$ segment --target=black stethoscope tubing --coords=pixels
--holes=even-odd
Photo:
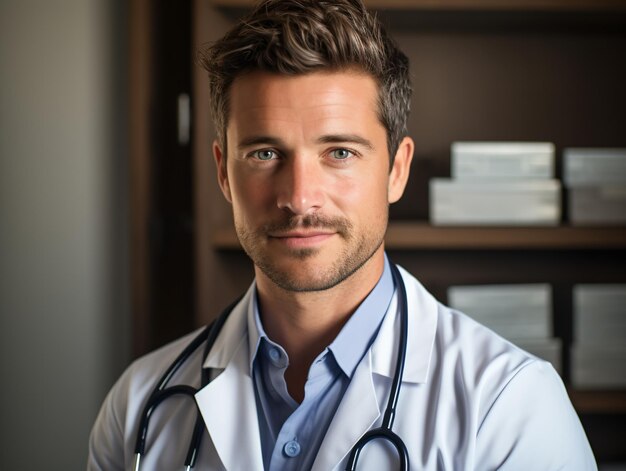
[[[398,302],[401,315],[400,339],[397,355],[396,367],[390,390],[390,394],[383,418],[381,427],[366,432],[354,446],[351,450],[345,470],[350,471],[355,471],[359,456],[364,447],[373,440],[382,439],[389,441],[396,449],[400,462],[400,470],[405,471],[409,468],[409,460],[408,451],[404,442],[392,429],[396,414],[396,410],[404,369],[408,339],[408,300],[406,292],[406,288],[398,269],[395,264],[390,263],[394,280],[398,291]]]
[[[193,400],[196,393],[210,382],[210,376],[207,369],[201,368],[201,388],[196,388],[187,385],[167,386],[172,377],[197,349],[204,343],[203,364],[230,313],[242,298],[239,297],[222,311],[218,318],[204,329],[193,339],[168,368],[156,385],[148,399],[142,413],[135,446],[135,463],[133,469],[138,471],[142,455],[145,454],[145,446],[150,419],[157,406],[166,399],[175,395],[184,395]],[[198,414],[185,462],[185,469],[190,471],[195,465],[204,429],[204,425],[201,415]]]
[[[164,400],[176,395],[182,395],[194,400],[194,395],[211,381],[208,369],[202,368],[200,389],[185,385],[166,386],[180,368],[201,345],[205,343],[202,365],[207,357],[229,315],[242,298],[240,297],[227,307],[214,322],[201,331],[187,346],[167,369],[151,393],[142,412],[135,447],[135,458],[134,471],[139,470],[142,455],[144,454],[150,418],[156,409]],[[406,446],[402,439],[392,431],[404,368],[408,338],[408,304],[405,284],[399,271],[395,264],[390,263],[392,275],[399,293],[398,300],[401,317],[400,340],[395,371],[381,427],[367,431],[351,449],[345,471],[355,471],[361,451],[368,443],[377,439],[384,439],[391,443],[398,453],[401,471],[406,471],[409,467],[409,458]],[[185,469],[190,470],[195,466],[205,426],[199,411],[185,461]]]

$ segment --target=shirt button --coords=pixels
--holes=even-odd
[[[287,442],[284,447],[284,453],[289,457],[295,457],[299,455],[301,451],[301,447],[299,443],[297,441],[293,440],[288,442]]]
[[[277,363],[279,362],[281,358],[281,354],[278,348],[274,347],[269,350],[269,355],[272,362],[276,364]]]

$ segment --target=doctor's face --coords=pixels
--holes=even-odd
[[[220,185],[226,197],[232,204],[236,231],[244,249],[254,262],[257,279],[268,280],[288,291],[317,291],[331,288],[350,276],[374,257],[382,261],[382,245],[388,218],[388,205],[401,197],[407,176],[412,150],[412,142],[408,138],[402,143],[394,166],[390,169],[386,132],[377,115],[377,85],[371,77],[357,72],[318,72],[297,76],[289,76],[255,72],[236,78],[230,90],[230,115],[226,133],[227,157],[216,142],[214,148]]]

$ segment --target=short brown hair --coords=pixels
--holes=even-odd
[[[360,0],[263,0],[255,8],[221,39],[204,50],[200,56],[201,65],[208,71],[212,114],[219,140],[224,146],[229,108],[229,90],[236,77],[251,71],[257,70],[290,75],[297,75],[324,69],[337,70],[352,68],[360,69],[369,74],[376,80],[379,89],[378,104],[378,116],[387,132],[387,146],[392,161],[402,138],[407,135],[406,124],[410,106],[411,89],[408,60],[386,33],[374,15],[368,12]]]

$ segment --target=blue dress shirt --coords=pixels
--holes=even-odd
[[[254,382],[264,466],[265,470],[302,470],[311,468],[329,425],[357,366],[369,348],[376,335],[393,296],[394,286],[388,261],[385,256],[384,271],[378,283],[346,323],[333,342],[321,352],[311,365],[305,385],[304,399],[300,405],[288,393],[284,375],[289,363],[289,358],[283,347],[269,339],[263,328],[255,295],[253,309],[249,310],[248,325],[250,353],[250,367]]]

